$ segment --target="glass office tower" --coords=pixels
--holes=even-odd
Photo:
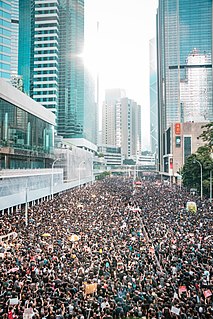
[[[32,86],[32,79],[33,73],[32,71],[33,67],[33,63],[31,53],[33,51],[32,46],[33,42],[32,35],[32,22],[33,18],[32,14],[34,6],[33,0],[19,0],[19,35],[18,58],[18,73],[23,77],[24,92],[28,95],[30,95],[30,83]]]
[[[159,117],[159,132],[161,151],[162,156],[163,138],[163,134],[170,124],[176,122],[181,123],[189,121],[200,122],[207,122],[213,120],[212,92],[212,0],[159,0],[159,4],[157,16],[157,49],[158,71],[158,95]]]
[[[58,111],[59,109],[58,118],[58,134],[63,136],[65,138],[86,138],[85,133],[85,127],[84,96],[84,67],[81,55],[83,51],[84,39],[84,0],[60,0],[60,37],[59,66],[59,102]]]
[[[212,21],[212,0],[160,0],[158,14],[158,54],[159,88],[160,104],[163,121],[163,128],[167,128],[172,122],[184,122],[188,120],[199,121],[208,121],[212,119]],[[189,118],[189,112],[194,114]]]
[[[58,0],[44,0],[46,1],[35,0],[34,15],[34,24],[33,33],[34,45],[33,59],[34,63],[33,70],[33,85],[31,95],[35,101],[37,101],[57,115],[58,101],[58,71],[59,63],[58,65],[59,42],[59,4]]]
[[[10,79],[11,69],[11,1],[4,0],[0,0],[0,78]]]
[[[50,110],[56,115],[57,129],[58,134],[66,138],[84,138],[95,144],[96,134],[93,133],[96,126],[96,108],[94,94],[86,83],[87,88],[85,91],[85,82],[84,65],[82,57],[84,42],[84,0],[19,0],[20,8],[20,15],[19,19],[20,23],[19,58],[19,74],[23,76],[25,92],[38,102]]]
[[[19,0],[11,0],[11,75],[17,75],[18,73],[18,49],[19,29]]]

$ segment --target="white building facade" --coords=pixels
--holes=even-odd
[[[189,66],[189,68],[186,67],[185,79],[181,81],[180,86],[180,97],[182,117],[182,122],[187,122],[191,121],[198,122],[205,122],[209,117],[211,96],[212,84],[211,78],[212,76],[211,72],[209,72],[209,68],[204,68],[201,66],[211,64],[211,56],[208,54],[202,54],[195,48],[189,55],[187,59],[186,66]]]
[[[128,98],[121,98],[119,102],[116,104],[115,121],[116,125],[115,126],[115,135],[116,139],[115,141],[115,145],[121,147],[122,151],[122,156],[125,158],[130,158],[141,153],[141,107],[134,101]]]

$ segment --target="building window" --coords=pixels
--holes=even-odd
[[[191,137],[184,137],[184,162],[187,158],[187,157],[191,155]]]

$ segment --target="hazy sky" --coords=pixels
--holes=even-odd
[[[94,74],[99,70],[100,86],[100,107],[104,98],[104,90],[108,88],[120,88],[125,89],[128,97],[134,100],[142,106],[142,131],[143,149],[149,145],[149,40],[155,36],[156,26],[156,12],[158,0],[85,0],[85,51],[84,53],[85,63]],[[97,34],[97,21],[99,21],[99,31]]]

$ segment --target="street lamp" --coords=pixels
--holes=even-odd
[[[177,172],[177,181],[179,181],[178,184],[180,187],[180,191],[182,188],[182,176],[180,172]]]
[[[53,172],[54,164],[58,161],[60,161],[60,158],[58,158],[54,160],[52,164],[52,168],[51,181],[51,199],[53,199]]]
[[[93,163],[93,158],[91,161],[91,173],[92,177],[91,175],[91,180],[92,186],[94,181],[94,176]]]
[[[93,185],[94,180],[94,176],[93,161],[93,157],[89,158],[88,159],[88,163],[91,164],[90,171],[90,175],[88,176],[91,176],[91,184]]]
[[[80,168],[82,164],[86,164],[85,163],[84,159],[83,161],[81,161],[78,168],[79,172],[79,181],[78,185],[80,189]]]
[[[201,201],[203,197],[203,188],[202,181],[203,183],[202,179],[203,171],[201,162],[195,159],[194,158],[193,163],[197,162],[200,166],[201,177],[200,178],[200,188],[201,188],[200,193]]]
[[[134,186],[136,178],[136,165],[134,165],[134,168],[133,175],[134,173],[133,178],[133,189],[134,187]]]

